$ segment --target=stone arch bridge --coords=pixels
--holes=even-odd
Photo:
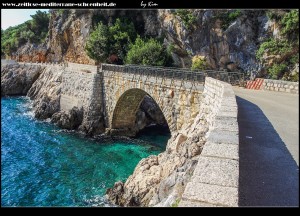
[[[154,67],[131,65],[117,65],[103,64],[100,66],[86,65],[67,62],[62,64],[52,63],[20,63],[29,66],[33,65],[50,66],[54,73],[61,73],[60,79],[56,81],[61,82],[61,87],[60,110],[65,111],[71,110],[74,107],[83,108],[84,114],[84,118],[88,121],[92,122],[96,119],[110,132],[120,135],[127,135],[133,132],[134,125],[137,120],[136,115],[137,111],[145,97],[151,98],[153,103],[160,109],[171,132],[179,131],[183,126],[191,124],[196,116],[199,112],[202,95],[204,88],[205,77],[210,77],[236,85],[242,85],[244,81],[244,74],[237,72],[231,72],[207,70],[203,71],[192,71],[187,69],[166,67]]]
[[[173,68],[151,67],[136,66],[132,65],[120,66],[103,64],[100,73],[103,73],[103,92],[105,107],[106,126],[113,129],[133,128],[136,120],[136,113],[141,103],[146,95],[150,96],[156,102],[163,114],[167,122],[171,132],[173,132],[181,129],[183,125],[192,123],[194,118],[198,114],[203,90],[205,76],[209,76],[228,81],[234,82],[239,81],[242,77],[242,73],[230,73],[214,71],[208,71],[202,72],[185,70]]]

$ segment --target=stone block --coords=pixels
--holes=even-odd
[[[237,117],[237,111],[234,110],[232,111],[229,110],[229,111],[223,109],[219,109],[221,110],[217,113],[217,116],[232,117],[238,118]]]
[[[291,88],[290,93],[292,93],[297,94],[298,92],[298,90],[292,89]]]
[[[201,156],[210,156],[219,157],[237,160],[239,159],[239,147],[238,145],[226,144],[218,143],[206,142],[201,154]]]
[[[218,206],[213,204],[201,202],[189,200],[181,200],[179,203],[178,207],[218,207]]]
[[[228,131],[222,130],[218,130],[214,129],[216,130],[211,131],[208,136],[207,141],[210,141],[216,143],[230,144],[234,144],[238,145],[239,143],[239,137],[238,132]]]
[[[190,199],[196,201],[205,202],[217,205],[232,206],[238,206],[238,188],[232,187],[227,187],[215,185],[206,184],[202,183],[197,183],[192,181],[187,184],[184,193],[182,197],[184,199]]]
[[[236,118],[235,117],[231,117],[227,116],[227,117],[217,115],[214,122],[214,127],[216,130],[220,130],[231,131],[238,132],[238,123]]]
[[[216,185],[232,187],[238,187],[239,173],[239,163],[237,160],[221,158],[211,157],[205,157],[201,155],[199,159],[193,175],[193,181],[198,182]]]

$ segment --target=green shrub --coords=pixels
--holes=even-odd
[[[118,17],[115,22],[114,25],[109,27],[109,32],[110,42],[111,46],[110,49],[111,54],[117,54],[119,58],[124,59],[127,52],[128,52],[129,46],[136,38],[137,36],[135,29],[134,24],[126,19],[121,21]]]
[[[175,202],[170,206],[173,207],[178,207],[180,200],[181,199],[176,199]]]
[[[32,19],[25,22],[19,25],[7,28],[6,30],[2,30],[1,35],[1,53],[4,53],[9,56],[14,52],[21,46],[27,42],[34,43],[38,44],[44,42],[44,41],[48,34],[49,18],[49,13],[40,11],[37,11],[35,15],[31,15]]]
[[[182,20],[184,25],[187,29],[191,30],[193,25],[196,24],[196,18],[191,11],[184,9],[178,9],[172,14],[179,16],[181,20]]]
[[[221,12],[216,15],[215,18],[221,20],[222,24],[221,25],[222,30],[225,31],[230,25],[232,23],[242,14],[241,10],[237,9],[235,10],[229,10],[225,12]]]
[[[299,10],[297,9],[295,9],[285,14],[280,22],[282,30],[283,31],[281,31],[283,35],[288,36],[292,34],[296,34],[299,41]]]
[[[268,52],[268,54],[275,55],[283,55],[288,52],[291,52],[293,47],[291,47],[291,44],[286,40],[281,40],[272,38],[267,41],[263,42],[260,46],[256,53],[256,57],[261,60],[263,60],[263,57],[264,53]]]
[[[269,74],[271,79],[277,79],[282,77],[284,73],[287,68],[287,65],[285,64],[278,64],[276,63],[274,64],[270,67],[268,69]]]
[[[129,48],[129,44],[136,38],[136,32],[133,23],[125,20],[116,19],[114,25],[110,26],[105,25],[101,22],[99,22],[95,30],[91,32],[86,44],[85,49],[89,57],[97,61],[106,62],[109,56],[113,54],[117,55],[121,60],[123,60]]]
[[[148,40],[144,40],[139,37],[138,36],[133,45],[132,43],[126,57],[126,64],[137,64],[141,65],[158,66],[169,66],[171,63],[171,59],[170,55],[162,44],[161,42],[152,38]]]
[[[279,29],[280,37],[269,39],[260,44],[259,48],[256,53],[256,57],[264,64],[268,72],[268,77],[275,79],[282,79],[286,80],[295,81],[299,80],[299,74],[291,71],[299,61],[299,9],[287,10],[273,10],[268,10],[266,13],[268,17],[276,22]],[[265,54],[267,58],[263,58]]]
[[[192,60],[192,65],[191,69],[194,70],[205,70],[209,68],[209,66],[207,62],[205,57],[203,56],[201,56],[197,55],[193,57]]]
[[[105,62],[108,57],[110,51],[109,34],[108,27],[100,22],[94,31],[92,31],[86,43],[85,49],[89,57],[97,61]]]

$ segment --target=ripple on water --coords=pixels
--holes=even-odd
[[[36,121],[33,116],[32,105],[28,98],[24,97],[1,98],[1,206],[107,206],[109,205],[103,196],[107,188],[113,186],[114,182],[121,180],[125,180],[133,171],[136,165],[141,159],[153,154],[157,154],[164,150],[160,146],[166,145],[166,138],[162,136],[155,145],[149,145],[148,139],[114,139],[100,136],[96,139],[88,139],[81,135],[72,131],[62,130],[46,121]],[[151,140],[155,140],[156,137],[152,135],[152,139],[148,137]]]

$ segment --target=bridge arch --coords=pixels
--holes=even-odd
[[[165,124],[169,126],[169,122],[167,122],[165,113],[164,112],[154,98],[144,90],[137,88],[132,88],[125,91],[118,99],[114,109],[112,118],[111,123],[111,129],[115,130],[124,131],[128,135],[135,135],[139,130],[137,124],[139,120],[137,114],[140,109],[143,102],[151,100],[152,111],[158,112],[158,117],[160,120],[154,119],[155,123],[161,124]],[[147,112],[146,115],[150,115]]]

